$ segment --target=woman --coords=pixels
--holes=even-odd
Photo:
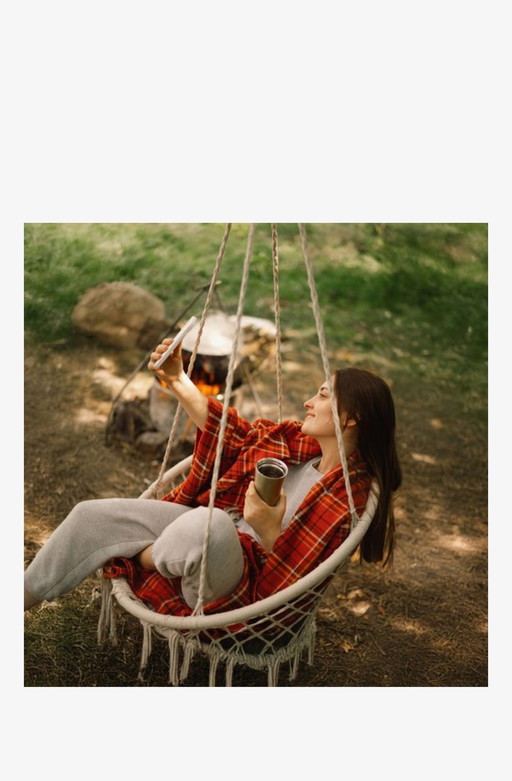
[[[278,424],[260,419],[251,424],[229,409],[215,502],[210,523],[203,597],[207,610],[225,610],[273,594],[306,574],[335,550],[350,531],[350,513],[327,383],[304,405],[306,413],[303,423],[288,421]],[[106,577],[126,576],[136,594],[159,612],[189,614],[197,603],[212,472],[218,443],[222,407],[217,400],[204,396],[184,373],[180,346],[159,370],[154,366],[171,341],[165,338],[151,355],[148,367],[170,388],[198,429],[191,471],[184,483],[161,500],[109,499],[84,501],[75,507],[36,556],[25,572],[25,609],[68,592],[102,566]],[[393,549],[394,522],[392,497],[402,481],[395,443],[395,412],[390,390],[383,380],[367,371],[350,368],[334,372],[334,386],[355,509],[362,514],[373,478],[381,489],[376,515],[361,545],[361,557],[369,562],[388,561]],[[252,478],[257,459],[271,455],[286,461],[289,470],[278,505],[270,507],[257,495]]]

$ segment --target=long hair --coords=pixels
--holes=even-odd
[[[368,562],[381,562],[385,564],[391,560],[394,546],[395,521],[393,507],[393,495],[402,483],[402,474],[395,443],[395,407],[389,386],[381,378],[369,371],[353,368],[336,370],[334,377],[334,388],[339,412],[344,411],[358,424],[358,450],[367,467],[369,473],[378,483],[380,494],[375,516],[360,546],[360,554],[362,559]]]

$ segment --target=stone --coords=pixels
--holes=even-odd
[[[126,282],[104,283],[89,289],[75,307],[72,314],[72,322],[79,331],[94,337],[103,344],[116,347],[149,349],[156,345],[168,327],[168,323],[163,302],[154,295],[132,283]]]
[[[147,455],[151,455],[156,456],[160,454],[167,441],[167,437],[160,432],[152,431],[145,431],[137,437],[135,444],[136,448],[141,452]]]

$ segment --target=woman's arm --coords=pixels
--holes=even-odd
[[[208,399],[194,384],[184,371],[180,344],[159,370],[155,368],[155,364],[171,343],[172,339],[166,338],[155,349],[151,354],[148,369],[161,379],[172,392],[194,423],[202,430],[206,423],[208,415]]]

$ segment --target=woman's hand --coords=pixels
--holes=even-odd
[[[274,543],[281,531],[281,524],[286,508],[286,495],[282,493],[276,506],[269,505],[261,499],[256,490],[252,480],[246,492],[243,513],[244,520],[258,533],[264,548],[269,552],[272,548]]]
[[[179,344],[160,369],[156,369],[155,365],[162,355],[168,348],[172,341],[172,338],[165,338],[155,349],[151,354],[148,365],[148,369],[165,382],[173,383],[179,380],[183,373],[183,363],[181,349]]]
[[[206,424],[208,413],[208,403],[207,398],[194,384],[184,371],[182,358],[181,345],[178,345],[160,369],[155,368],[156,363],[172,342],[172,338],[165,338],[155,349],[151,354],[148,367],[172,392],[194,423],[202,430]]]

